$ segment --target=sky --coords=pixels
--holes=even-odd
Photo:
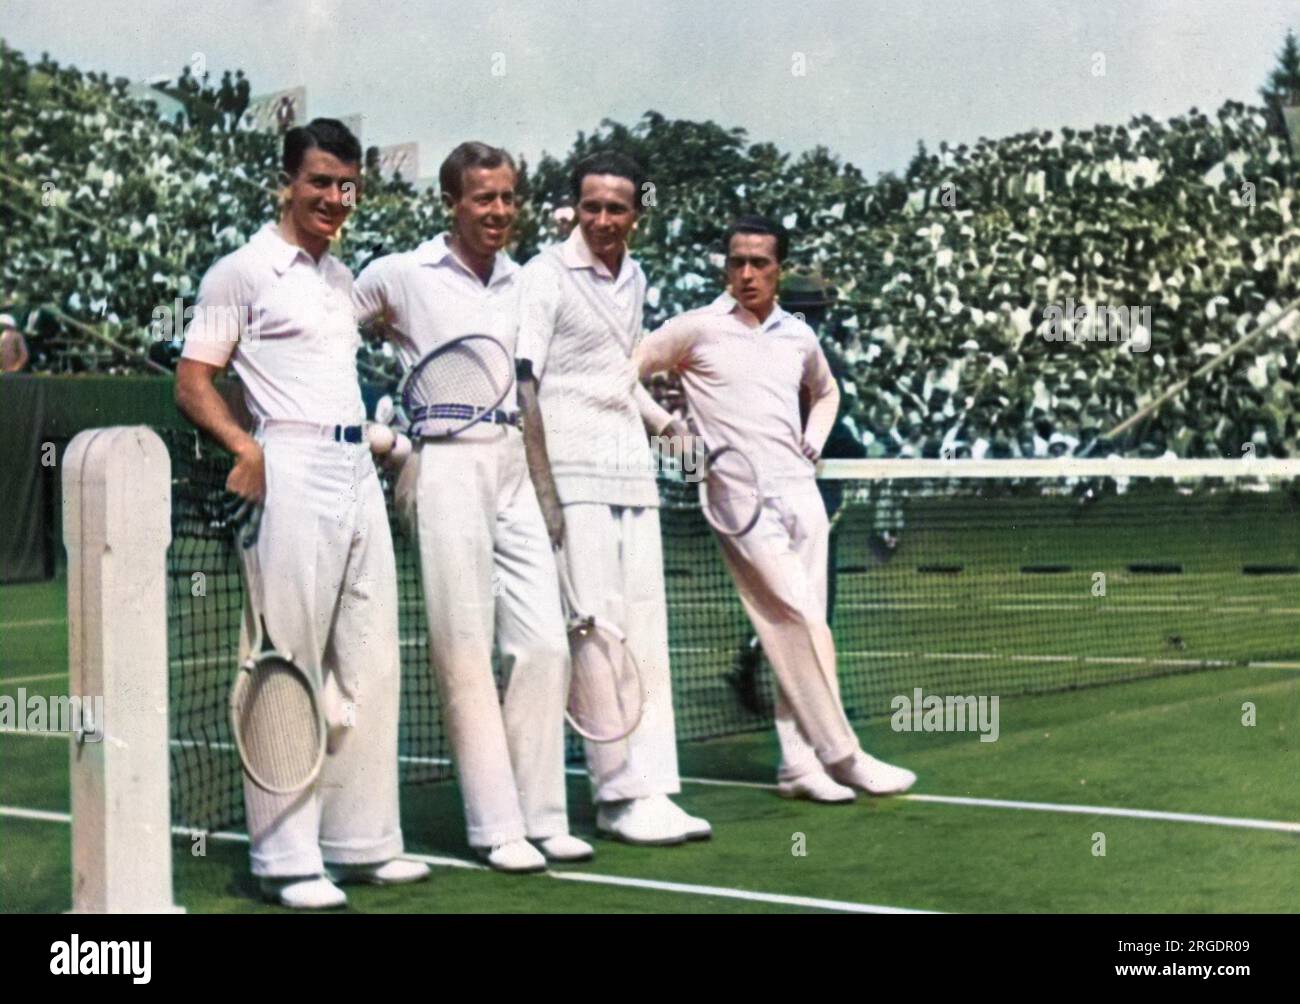
[[[1194,106],[1212,110],[1229,98],[1254,103],[1289,26],[1300,32],[1300,0],[1075,0],[948,0],[706,0],[535,0],[531,3],[352,0],[280,0],[168,3],[151,0],[0,0],[0,30],[7,43],[34,57],[47,50],[60,62],[140,80],[178,71],[200,54],[216,83],[223,69],[244,68],[256,94],[305,85],[309,115],[364,115],[363,144],[420,143],[420,175],[429,177],[452,146],[471,137],[506,147],[535,161],[542,151],[566,152],[578,130],[593,131],[604,117],[631,124],[650,108],[671,118],[710,119],[793,153],[823,144],[869,174],[903,169],[921,139],[933,150],[942,139],[954,144],[1041,128],[1123,122],[1139,112],[1167,118]]]

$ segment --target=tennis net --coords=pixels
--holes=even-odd
[[[845,708],[856,722],[889,713],[893,697],[912,693],[1015,695],[1123,682],[1165,674],[1242,667],[1300,669],[1300,461],[938,461],[826,461],[819,487],[832,519],[829,563],[830,610]],[[211,831],[243,822],[239,764],[227,723],[227,695],[238,653],[242,594],[237,562],[219,504],[230,458],[190,432],[160,430],[172,457],[172,542],[168,560],[172,813],[177,824]],[[769,671],[690,486],[663,480],[661,513],[676,719],[680,742],[767,728],[775,694]],[[445,780],[452,769],[429,660],[418,555],[393,518],[399,585],[403,687],[399,743],[402,779],[406,783]]]

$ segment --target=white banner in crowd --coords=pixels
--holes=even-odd
[[[308,121],[306,103],[306,89],[302,86],[252,97],[243,122],[247,128],[281,133],[294,126],[304,124]]]
[[[380,148],[380,170],[383,177],[392,179],[399,172],[403,179],[414,182],[418,177],[418,144],[413,141]]]

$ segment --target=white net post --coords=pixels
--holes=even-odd
[[[83,697],[83,706],[102,697],[103,720],[81,728],[71,742],[73,913],[180,913],[173,902],[168,767],[168,675],[166,621],[166,555],[171,536],[171,477],[169,456],[162,440],[146,427],[115,427],[83,431],[71,441],[63,461],[63,520],[68,559],[69,695]]]

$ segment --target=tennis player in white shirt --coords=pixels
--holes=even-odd
[[[591,845],[569,834],[564,771],[564,707],[569,647],[559,599],[555,561],[529,474],[512,390],[492,418],[447,440],[418,441],[398,480],[396,497],[400,513],[418,540],[429,632],[429,648],[460,785],[471,846],[495,869],[514,873],[544,870],[547,861],[572,862],[592,858]],[[516,168],[508,153],[480,142],[459,145],[440,167],[441,195],[452,220],[451,229],[409,252],[385,256],[368,265],[358,277],[354,294],[360,322],[383,318],[404,364],[408,367],[449,340],[472,333],[493,335],[513,354],[519,320],[518,267],[504,251],[516,214]],[[500,702],[491,663],[494,634],[509,678],[504,701]]]
[[[204,276],[177,373],[176,400],[183,414],[236,457],[226,488],[242,498],[265,505],[256,543],[245,552],[246,574],[264,598],[266,633],[321,685],[331,735],[330,750],[317,783],[295,796],[273,796],[244,781],[252,869],[266,897],[287,907],[309,909],[343,906],[347,898],[332,880],[387,884],[416,881],[429,875],[428,866],[398,857],[404,848],[399,822],[397,739],[400,680],[396,569],[383,494],[362,429],[364,410],[356,374],[357,331],[348,269],[328,253],[329,244],[350,212],[360,183],[360,145],[337,120],[319,119],[285,133],[281,219],[262,228],[240,249],[222,258]],[[235,370],[258,426],[252,435],[239,425],[212,382],[229,365]],[[246,609],[244,643],[254,632]]]
[[[672,419],[639,384],[631,354],[641,335],[646,283],[642,270],[628,252],[627,239],[638,217],[643,170],[625,155],[598,153],[578,164],[571,178],[578,222],[566,241],[545,250],[524,266],[519,340],[520,392],[529,465],[551,538],[570,573],[577,609],[619,624],[640,661],[647,706],[638,727],[623,742],[586,745],[599,831],[617,839],[640,845],[667,845],[711,837],[708,821],[687,814],[668,797],[680,791],[671,690],[658,494],[646,434],[660,432]]]
[[[829,523],[815,479],[815,464],[837,413],[839,393],[814,331],[775,302],[789,237],[778,224],[759,216],[741,216],[724,237],[728,290],[712,304],[676,317],[641,341],[635,359],[642,380],[661,370],[679,373],[690,411],[706,444],[736,447],[754,465],[764,492],[762,511],[755,528],[740,537],[719,536],[724,559],[777,678],[776,728],[781,749],[777,788],[783,796],[825,802],[851,801],[856,789],[880,796],[906,791],[917,779],[911,771],[883,763],[863,752],[843,710],[839,692],[834,639],[826,619],[826,576]],[[800,421],[800,388],[807,390],[811,405],[805,425]],[[688,435],[680,422],[673,423],[672,434]]]

